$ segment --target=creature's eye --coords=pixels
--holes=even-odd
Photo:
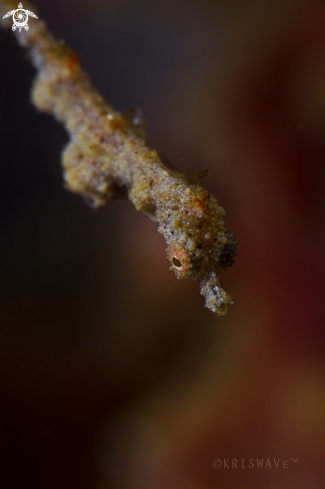
[[[174,266],[179,267],[177,268],[182,267],[182,263],[175,257],[173,257],[173,262]]]

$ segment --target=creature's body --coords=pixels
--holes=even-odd
[[[207,306],[212,311],[221,315],[225,314],[232,297],[223,290],[219,275],[232,265],[237,245],[234,234],[224,227],[224,209],[219,206],[217,198],[207,192],[199,182],[203,171],[190,183],[185,174],[167,167],[156,152],[147,147],[135,122],[130,124],[130,120],[108,106],[91,84],[74,54],[61,42],[57,42],[48,32],[44,22],[39,21],[29,32],[17,37],[20,44],[28,48],[38,74],[33,87],[32,96],[34,104],[41,110],[52,114],[65,125],[71,139],[63,154],[64,177],[69,189],[86,197],[96,207],[126,193],[137,209],[145,213],[158,224],[158,231],[165,237],[167,257],[171,268],[179,278],[193,278],[198,281]]]
[[[37,19],[38,17],[32,12],[28,10],[22,9],[23,5],[19,2],[18,9],[10,11],[2,17],[5,18],[12,16],[13,20],[12,30],[14,31],[18,28],[20,32],[23,27],[27,32],[29,30],[28,21],[28,17],[29,15]]]

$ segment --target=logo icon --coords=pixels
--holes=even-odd
[[[23,5],[19,2],[18,9],[10,11],[2,17],[5,18],[12,16],[13,20],[12,30],[14,31],[18,28],[20,32],[23,27],[27,32],[29,30],[28,21],[28,16],[34,17],[34,18],[38,19],[38,17],[32,12],[28,10],[23,9]]]

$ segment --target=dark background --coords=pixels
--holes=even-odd
[[[230,0],[172,1],[36,1],[40,17],[46,19],[52,32],[67,41],[107,101],[118,110],[139,106],[148,122],[148,145],[162,152],[178,167],[189,174],[208,167],[206,187],[217,195],[226,212],[226,226],[236,233],[239,244],[236,265],[223,276],[225,289],[233,294],[235,303],[227,317],[216,317],[203,307],[204,301],[195,281],[179,281],[168,271],[163,238],[156,232],[156,226],[124,200],[95,211],[63,188],[59,156],[68,139],[64,130],[52,117],[37,113],[28,100],[34,71],[11,31],[0,30],[0,383],[0,489],[111,489],[282,489],[323,489],[325,477],[325,317],[324,313],[325,6],[321,0],[249,1]],[[245,459],[246,469],[214,469],[213,459]],[[248,469],[248,459],[271,459],[273,468]],[[288,460],[288,469],[275,468],[273,459]]]

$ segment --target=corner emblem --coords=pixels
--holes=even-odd
[[[18,28],[20,32],[23,27],[27,32],[29,30],[28,21],[28,16],[34,17],[34,18],[38,19],[38,17],[32,12],[28,10],[23,9],[23,5],[19,2],[18,9],[10,11],[2,17],[5,18],[12,16],[13,20],[12,30],[14,31]]]

